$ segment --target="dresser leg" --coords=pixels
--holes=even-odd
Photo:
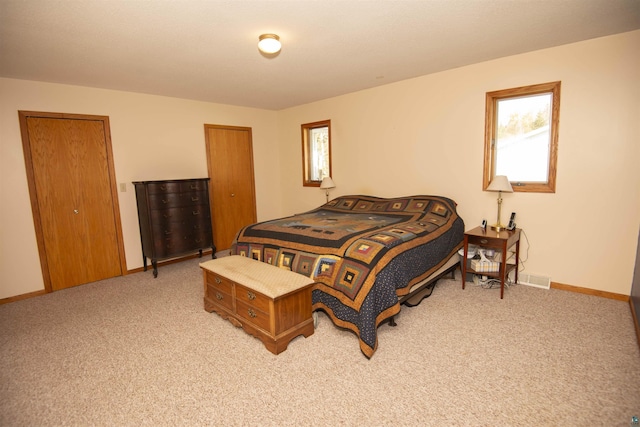
[[[211,246],[212,252],[212,259],[216,259],[216,249],[215,245],[213,245]]]
[[[152,260],[153,272],[153,273],[154,278],[157,278],[158,272],[157,264],[157,260]]]

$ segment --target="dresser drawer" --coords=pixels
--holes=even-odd
[[[185,206],[201,205],[208,200],[208,195],[206,191],[195,191],[189,192],[181,193],[184,205]]]
[[[206,246],[208,246],[204,240],[199,241],[191,234],[168,234],[155,240],[156,247],[155,248],[158,257],[169,257],[172,255],[176,255],[201,249]]]
[[[194,222],[210,220],[210,210],[208,205],[202,204],[198,204],[196,205],[191,205],[187,208],[184,208],[184,213],[185,217],[189,218],[190,223]]]
[[[169,208],[180,207],[198,206],[204,204],[208,199],[207,193],[204,191],[197,191],[199,192],[177,193],[165,193],[149,194],[149,203],[150,209],[156,209],[160,210]]]
[[[197,180],[193,181],[188,181],[180,183],[180,191],[183,192],[206,191],[207,189],[207,185],[205,181],[201,180]]]
[[[212,243],[211,230],[204,230],[195,231],[191,237],[192,240],[196,247],[201,247],[210,246]]]
[[[182,206],[181,199],[181,193],[160,193],[156,194],[149,194],[149,205],[150,209],[160,210],[165,209]]]
[[[155,182],[147,184],[147,189],[149,194],[177,193],[181,192],[181,183],[177,182]]]
[[[270,298],[262,294],[241,285],[236,284],[236,296],[237,300],[241,301],[248,305],[252,306],[266,313],[270,313]]]
[[[240,300],[236,299],[236,312],[237,316],[266,331],[270,331],[270,319],[269,314],[262,311],[258,309],[254,306],[246,303]]]
[[[194,239],[197,241],[207,241],[211,240],[211,226],[209,218],[203,218],[203,221],[194,221],[193,223],[189,220],[177,217],[175,218],[158,220],[154,228],[154,234],[159,238],[167,238],[175,236],[189,237]]]
[[[153,224],[159,228],[167,228],[169,223],[184,224],[197,224],[200,226],[209,222],[210,224],[210,213],[208,205],[197,205],[189,207],[176,207],[159,210],[151,210],[150,214]]]

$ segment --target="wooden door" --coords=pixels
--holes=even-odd
[[[230,248],[235,235],[242,227],[256,222],[256,214],[255,193],[251,128],[213,125],[205,125],[205,130],[209,176],[211,178],[210,189],[211,209],[214,243],[218,251]]]
[[[27,112],[20,112],[21,130],[35,225],[46,291],[53,291],[120,275],[126,270],[110,143],[108,118],[100,116],[85,116]]]

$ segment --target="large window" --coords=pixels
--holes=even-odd
[[[486,93],[485,144],[483,189],[487,188],[495,175],[506,175],[515,191],[528,192],[555,192],[561,81]]]
[[[330,120],[325,120],[301,125],[302,133],[303,169],[303,186],[317,186],[319,187],[323,178],[331,176],[331,143]]]

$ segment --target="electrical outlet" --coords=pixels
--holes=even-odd
[[[122,192],[126,192],[127,190],[126,183],[120,183],[120,191]]]

